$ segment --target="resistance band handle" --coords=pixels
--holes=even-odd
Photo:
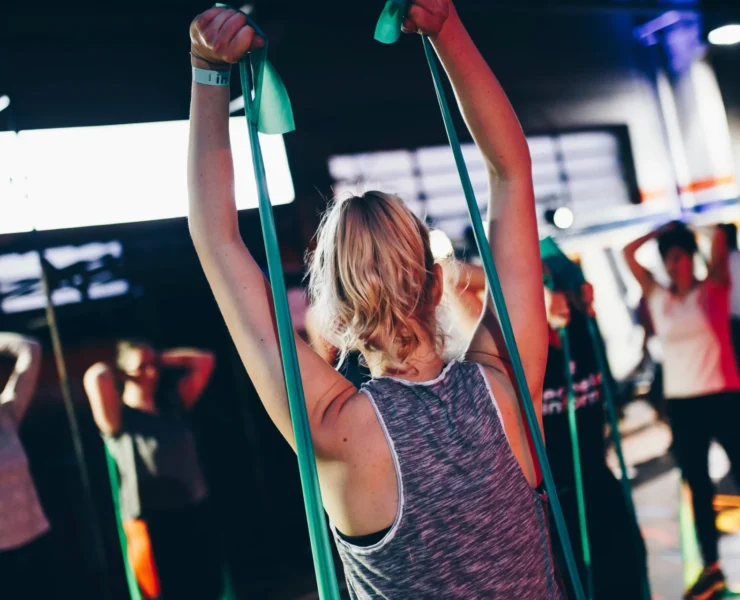
[[[252,154],[252,161],[258,193],[260,219],[264,240],[278,332],[278,336],[288,399],[295,439],[298,463],[320,600],[340,600],[339,591],[323,506],[297,354],[272,206],[270,200],[264,162],[259,140],[260,122],[273,99],[263,97],[265,87],[261,79],[265,71],[266,59],[264,51],[245,56],[239,63],[241,83]],[[282,129],[289,125],[292,130],[292,112],[289,120],[282,123]],[[253,61],[256,55],[257,69]],[[267,48],[267,38],[263,50]]]
[[[530,393],[505,301],[502,288],[484,230],[479,209],[446,98],[432,45],[426,36],[422,36],[423,45],[432,76],[440,108],[465,195],[477,245],[483,264],[491,296],[499,318],[506,347],[509,354],[526,420],[534,445],[536,456],[540,463],[544,482],[550,500],[552,512],[577,600],[586,600],[561,506],[557,495],[557,491],[548,462],[543,438],[538,419]]]
[[[247,103],[247,95],[244,96],[246,113],[248,121],[255,124],[259,132],[265,134],[283,134],[295,130],[295,124],[291,104],[285,86],[277,72],[267,59],[269,41],[263,30],[244,12],[223,3],[216,3],[214,7],[228,8],[242,13],[246,18],[247,22],[264,41],[264,47],[257,49],[253,49],[249,54],[249,60],[252,70],[252,83],[250,91],[250,98],[251,102]],[[245,86],[241,85],[245,94]],[[246,57],[240,62],[245,63]]]
[[[572,358],[569,336],[566,328],[559,328],[558,332],[561,339],[567,388],[567,408],[569,428],[571,440],[577,507],[579,522],[579,529],[586,580],[586,591],[588,599],[593,599],[593,577],[590,544],[587,525],[586,506],[580,455],[580,450],[573,376],[571,368]]]

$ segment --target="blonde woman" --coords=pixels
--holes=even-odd
[[[444,289],[442,270],[432,258],[427,227],[397,197],[378,191],[335,202],[324,216],[310,265],[310,296],[322,331],[343,357],[355,349],[362,353],[374,378],[359,391],[296,335],[298,355],[325,505],[344,566],[352,598],[373,599],[444,598],[448,600],[497,597],[535,600],[564,598],[555,573],[547,524],[547,506],[540,494],[500,330],[492,306],[481,319],[464,361],[444,364],[435,313]],[[450,78],[469,128],[488,163],[491,186],[489,233],[530,388],[539,412],[548,346],[530,157],[525,137],[504,92],[471,39],[449,0],[412,0],[404,28],[428,35]],[[203,267],[243,361],[265,407],[287,442],[295,448],[268,284],[239,235],[233,192],[234,174],[228,134],[229,88],[193,83],[189,164],[190,230]],[[225,72],[248,51],[264,44],[239,12],[215,7],[196,18],[190,28],[194,68]]]

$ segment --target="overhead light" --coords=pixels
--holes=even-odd
[[[0,112],[1,112],[7,108],[10,104],[10,97],[7,95],[4,95],[0,96]]]
[[[559,229],[568,229],[574,224],[574,215],[571,209],[567,207],[560,207],[554,210],[550,209],[545,212],[545,219]]]
[[[740,43],[740,24],[730,24],[715,29],[710,32],[708,36],[709,42],[714,45],[734,45]]]

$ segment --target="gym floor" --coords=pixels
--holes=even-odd
[[[651,585],[654,600],[674,600],[681,597],[684,587],[683,554],[688,554],[688,563],[698,569],[699,559],[690,524],[684,524],[684,550],[682,554],[682,539],[679,515],[680,477],[669,452],[671,436],[667,426],[655,421],[654,414],[646,405],[637,402],[627,410],[627,433],[623,444],[627,462],[633,468],[634,498],[641,526],[648,548]],[[720,554],[723,568],[733,589],[740,590],[740,536],[730,532],[740,532],[738,515],[740,511],[730,509],[722,512],[718,522],[721,530],[727,532],[721,539]],[[710,453],[710,469],[714,480],[720,482],[718,488],[726,504],[732,504],[740,498],[732,497],[737,493],[728,476],[729,463],[721,447],[714,445]]]

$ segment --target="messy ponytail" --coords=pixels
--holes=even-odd
[[[312,308],[323,336],[340,350],[340,362],[352,351],[375,354],[388,366],[399,369],[422,341],[417,333],[419,327],[441,352],[442,336],[438,333],[434,299],[435,273],[428,228],[408,208],[399,197],[371,190],[365,194],[335,201],[324,216],[318,231],[316,249],[309,259],[309,293]]]

